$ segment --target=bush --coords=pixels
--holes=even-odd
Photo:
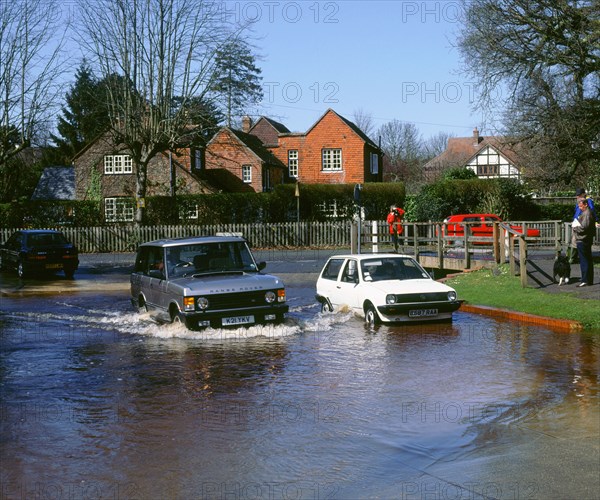
[[[571,204],[555,203],[544,205],[539,205],[538,208],[540,215],[541,220],[559,220],[563,222],[571,222],[574,215],[574,211],[575,203]]]
[[[40,228],[66,226],[94,226],[103,224],[103,216],[100,206],[100,202],[94,201],[23,201],[0,205],[0,220],[1,227],[36,227]]]
[[[272,193],[229,193],[190,195],[180,195],[176,197],[146,197],[145,224],[153,225],[170,224],[191,224],[195,225],[214,224],[287,222],[297,220],[297,199],[295,195],[296,184],[278,185]],[[102,201],[28,201],[0,205],[0,220],[3,227],[54,227],[62,225],[83,226],[112,225],[104,221]],[[300,184],[299,189],[300,217],[302,221],[347,220],[354,218],[357,212],[354,196],[355,184],[325,184],[309,185]],[[369,183],[364,185],[361,194],[361,201],[366,219],[384,219],[392,203],[404,207],[405,188],[403,183]]]
[[[506,179],[443,179],[435,183],[424,186],[414,202],[413,213],[410,220],[419,221],[441,221],[450,215],[464,213],[493,213],[506,220],[539,220],[540,213],[536,205],[532,202],[523,185],[514,180]]]

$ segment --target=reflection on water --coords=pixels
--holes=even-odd
[[[304,302],[295,304],[286,325],[192,332],[175,325],[157,325],[149,315],[133,315],[125,298],[81,295],[67,299],[3,299],[0,321],[2,344],[0,363],[2,399],[1,416],[2,498],[565,498],[598,498],[599,482],[597,475],[599,422],[598,373],[599,333],[568,334],[458,312],[455,323],[369,328],[350,315],[321,315],[306,289]]]

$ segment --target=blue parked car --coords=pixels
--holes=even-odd
[[[66,239],[62,232],[51,230],[20,230],[11,235],[7,241],[0,246],[0,269],[15,269],[20,278],[30,277],[62,271],[68,279],[72,279],[79,264],[78,249]]]

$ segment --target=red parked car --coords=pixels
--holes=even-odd
[[[473,237],[486,237],[491,238],[493,234],[493,222],[503,222],[497,215],[491,214],[459,214],[450,216],[444,220],[443,233],[446,236],[454,236],[460,238],[464,238],[464,223],[468,223],[469,228]],[[527,228],[526,237],[539,237],[540,233],[539,229]],[[522,234],[523,230],[522,226],[511,224],[510,227],[517,232]],[[490,242],[475,242],[478,244],[491,244],[491,239]]]

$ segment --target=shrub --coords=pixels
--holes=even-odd
[[[507,220],[537,220],[540,215],[536,205],[532,202],[524,187],[516,181],[509,179],[443,179],[432,184],[424,186],[414,203],[414,215],[411,215],[411,220],[422,221],[440,221],[450,215],[462,213],[494,213]]]

